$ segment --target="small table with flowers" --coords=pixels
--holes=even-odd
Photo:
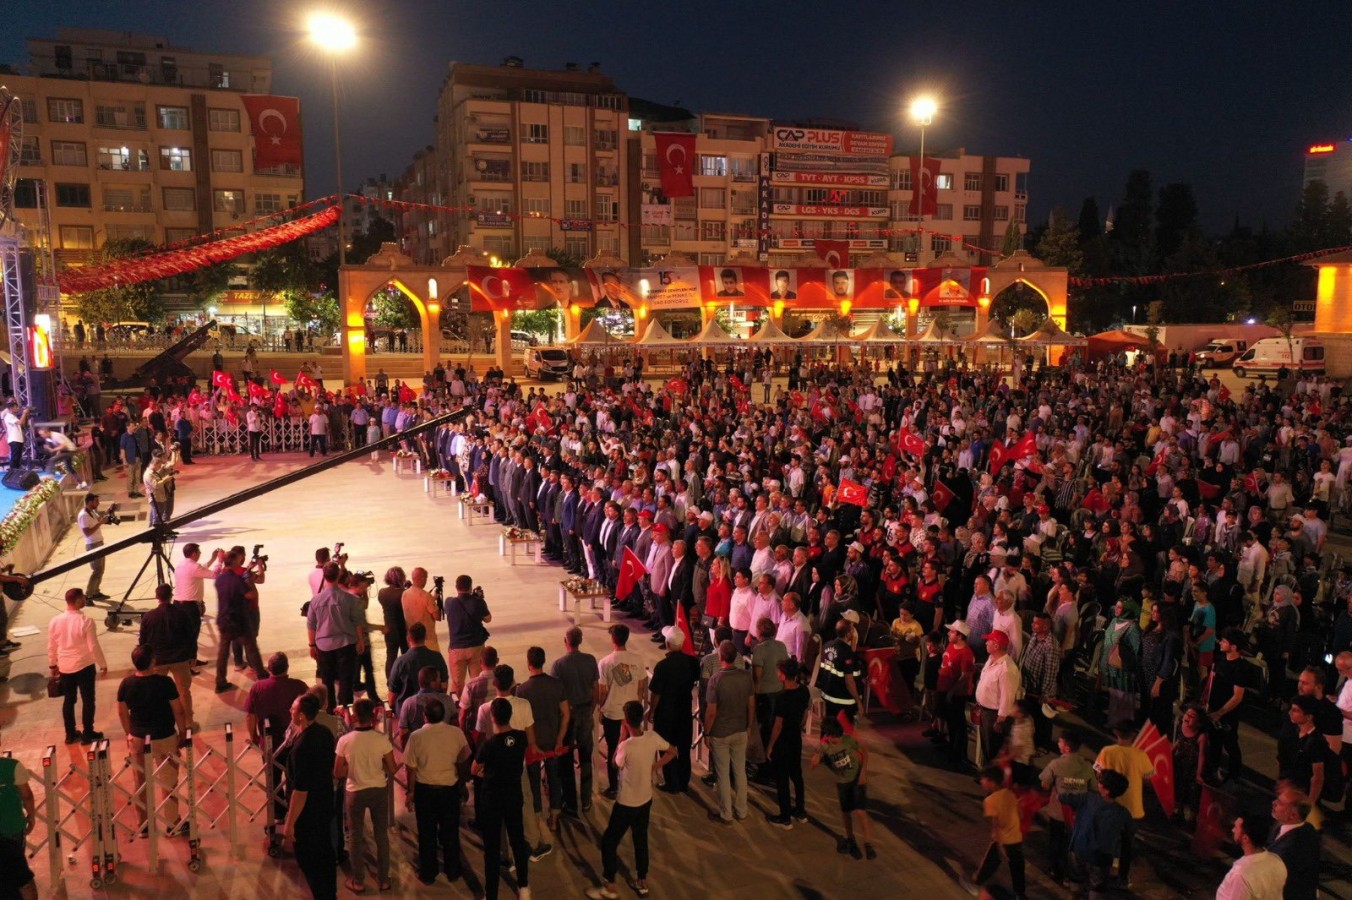
[[[534,548],[535,564],[541,564],[542,540],[538,534],[524,529],[512,528],[506,528],[499,535],[499,548],[500,556],[508,557],[510,548],[510,565],[516,565],[516,556],[518,547],[524,547],[528,551]]]
[[[612,594],[606,586],[598,582],[580,578],[571,578],[560,582],[559,593],[559,612],[568,612],[570,604],[573,609],[573,619],[576,624],[583,601],[588,603],[590,609],[595,612],[598,599],[603,601],[602,621],[609,624],[612,619]]]
[[[455,497],[458,493],[456,479],[445,469],[433,469],[424,475],[424,490],[435,499],[439,491],[448,497]]]
[[[459,496],[458,507],[459,518],[466,521],[467,526],[474,526],[476,519],[491,520],[493,515],[492,504],[486,500],[480,502],[474,497],[466,494]]]
[[[401,450],[396,453],[393,458],[393,472],[397,474],[404,471],[411,471],[415,474],[421,473],[421,458],[415,454],[408,451]]]

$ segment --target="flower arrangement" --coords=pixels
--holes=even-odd
[[[527,529],[512,526],[503,529],[503,536],[508,540],[536,540],[539,536]]]
[[[396,451],[395,456],[401,459],[409,459],[415,457],[416,455],[413,451],[405,448]]]
[[[59,484],[53,479],[44,479],[17,501],[11,510],[0,522],[0,553],[10,553],[17,544],[20,538],[32,523],[41,507],[54,496],[60,492]]]
[[[603,592],[607,589],[599,582],[591,579],[575,576],[561,582],[564,588],[569,592],[575,594],[594,594]]]
[[[427,473],[427,477],[433,480],[449,480],[452,476],[449,470],[439,468],[431,470]]]

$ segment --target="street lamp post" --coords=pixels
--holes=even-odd
[[[916,187],[917,195],[917,245],[919,249],[916,262],[921,262],[920,255],[923,251],[923,231],[925,156],[925,130],[932,122],[937,109],[937,103],[932,97],[922,96],[914,99],[910,106],[910,116],[920,127],[920,139],[919,162],[916,175],[918,183]]]
[[[343,18],[327,13],[316,13],[308,21],[310,41],[329,55],[332,95],[332,109],[335,147],[336,179],[340,213],[339,226],[339,267],[346,265],[346,210],[342,174],[341,138],[337,62],[339,55],[355,46],[356,34],[352,24]]]

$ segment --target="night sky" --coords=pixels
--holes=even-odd
[[[553,2],[526,0],[474,4],[383,0],[351,8],[361,30],[361,48],[342,64],[344,176],[349,189],[368,176],[400,174],[416,149],[431,142],[436,95],[450,60],[493,64],[512,54],[541,69],[597,61],[628,94],[702,111],[736,112],[782,118],[813,116],[847,119],[898,135],[898,148],[914,150],[919,134],[900,114],[908,97],[927,89],[941,97],[941,107],[926,146],[1032,158],[1030,221],[1042,221],[1055,205],[1076,216],[1084,196],[1095,195],[1103,210],[1118,202],[1129,169],[1147,168],[1158,184],[1184,180],[1194,184],[1205,228],[1226,230],[1236,217],[1256,227],[1286,225],[1299,196],[1304,148],[1311,143],[1352,138],[1352,54],[1347,49],[1352,4],[1344,2],[1056,2],[906,3],[782,0],[774,5],[718,2]],[[24,63],[27,36],[54,37],[58,25],[155,32],[184,48],[270,55],[274,62],[274,92],[301,96],[306,115],[307,191],[312,197],[333,191],[334,167],[327,64],[303,40],[303,18],[312,6],[252,0],[212,3],[64,0],[60,3],[11,3],[0,43],[0,62]]]

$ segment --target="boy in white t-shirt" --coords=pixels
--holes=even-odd
[[[613,800],[618,793],[618,770],[615,760],[623,722],[625,704],[631,701],[643,702],[646,695],[647,677],[642,660],[637,654],[627,650],[629,628],[622,624],[614,624],[609,630],[614,651],[599,661],[601,697],[601,722],[607,745],[607,764],[608,786],[602,795]]]

